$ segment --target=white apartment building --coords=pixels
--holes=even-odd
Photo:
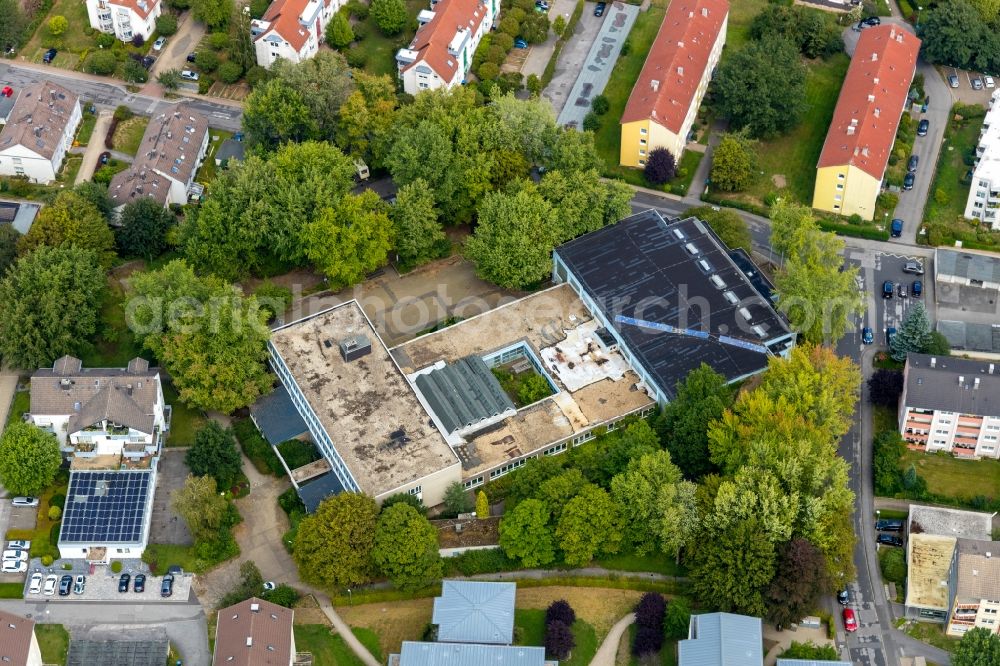
[[[334,14],[344,3],[340,0],[274,0],[261,19],[251,20],[251,35],[254,42],[257,63],[264,68],[270,68],[278,58],[298,63],[316,56],[324,37],[326,27]]]
[[[904,389],[899,401],[899,427],[901,435],[910,448],[931,452],[948,451],[958,456],[1000,458],[1000,368],[992,362],[910,353],[904,371]]]
[[[24,87],[16,93],[17,97],[6,123],[0,131],[0,176],[24,176],[34,183],[46,184],[55,180],[67,151],[71,147],[76,130],[83,118],[78,95],[61,86],[45,81]]]
[[[122,42],[130,42],[138,35],[147,41],[155,30],[155,21],[161,14],[161,0],[86,0],[88,15],[91,27],[104,33],[113,34]]]
[[[989,109],[984,120],[976,150],[977,163],[973,172],[973,176],[964,216],[969,219],[978,219],[995,230],[1000,230],[1000,90],[993,92],[990,100]]]
[[[402,81],[405,92],[414,95],[423,90],[444,88],[449,89],[464,82],[472,63],[472,57],[482,38],[491,28],[498,15],[499,8],[497,0],[441,0],[432,4],[431,9],[421,11],[418,16],[419,27],[409,47],[399,50],[396,57],[399,77]]]

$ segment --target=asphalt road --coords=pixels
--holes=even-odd
[[[149,116],[169,110],[182,101],[207,117],[211,127],[233,132],[241,130],[242,112],[240,108],[199,98],[185,97],[169,101],[152,97],[130,93],[118,84],[63,69],[1,63],[0,68],[0,81],[16,88],[45,80],[51,81],[80,94],[86,103],[92,103],[105,108],[114,108],[123,104],[127,106],[135,113]]]

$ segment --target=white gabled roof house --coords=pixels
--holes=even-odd
[[[6,123],[0,131],[0,176],[23,176],[36,183],[46,184],[55,180],[66,153],[71,146],[82,116],[78,95],[61,86],[45,81],[27,86],[14,94],[18,95]]]
[[[343,4],[342,0],[274,0],[261,18],[251,21],[251,36],[254,42],[257,64],[269,69],[279,58],[298,63],[316,56],[324,37],[327,24]]]
[[[85,0],[91,27],[104,33],[115,35],[122,42],[131,42],[137,35],[144,40],[148,40],[155,30],[155,21],[161,14],[161,0]]]

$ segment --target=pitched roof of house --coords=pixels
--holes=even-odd
[[[689,638],[678,642],[679,658],[679,666],[753,666],[762,664],[763,658],[761,618],[727,613],[708,613],[710,614],[693,615],[690,620]]]
[[[711,52],[728,14],[730,4],[725,0],[672,0],[623,113],[621,123],[649,119],[675,133],[680,131],[709,62]]]
[[[439,666],[443,664],[467,666],[544,666],[548,663],[545,659],[545,649],[541,647],[443,643],[442,643],[404,641],[397,662],[399,666]],[[390,664],[394,663],[390,657]]]
[[[39,369],[32,375],[30,413],[38,415],[69,415],[68,432],[72,433],[102,420],[108,420],[147,433],[153,433],[154,411],[159,394],[157,381],[158,369],[150,369],[145,359],[134,359],[126,369],[109,369],[103,368],[83,369],[80,360],[70,356],[64,356],[55,362],[52,369]]]
[[[275,0],[268,8],[262,17],[262,21],[271,22],[269,28],[257,36],[256,40],[264,39],[268,35],[273,33],[279,36],[287,42],[298,52],[307,42],[309,35],[308,29],[302,25],[299,19],[310,0]]]
[[[497,644],[509,644],[513,642],[514,607],[516,587],[514,583],[444,580],[441,596],[434,599],[432,622],[438,625],[438,640],[442,642]]]
[[[466,29],[475,34],[488,12],[482,0],[440,0],[433,8],[434,18],[419,27],[408,49],[420,53],[414,62],[404,67],[403,72],[421,62],[425,63],[444,79],[449,80],[453,77],[459,66],[456,57],[449,53],[449,46],[459,30]]]
[[[294,612],[290,609],[253,597],[247,600],[220,610],[218,616],[213,664],[217,666],[287,666],[292,657],[292,628]]]
[[[887,24],[865,29],[861,34],[843,84],[818,164],[818,168],[852,164],[880,181],[884,174],[913,76],[921,41],[916,36],[895,25]]]
[[[151,119],[145,131],[135,159],[130,168],[115,175],[109,186],[109,195],[116,206],[125,204],[139,197],[150,196],[162,204],[166,202],[171,179],[188,186],[194,176],[200,151],[208,132],[208,119],[182,103],[171,111],[159,114]]]
[[[7,122],[0,131],[0,152],[19,144],[48,159],[52,158],[65,133],[71,117],[79,99],[78,95],[59,85],[45,81],[24,87],[19,93]]]
[[[23,666],[27,664],[32,641],[34,622],[21,616],[4,611],[0,611],[0,659],[5,664],[10,664],[14,666]]]

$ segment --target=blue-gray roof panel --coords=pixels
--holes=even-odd
[[[543,666],[545,662],[544,647],[484,645],[445,643],[430,643],[405,641],[401,647],[399,666]]]
[[[434,599],[432,622],[438,626],[438,640],[442,642],[481,643],[508,645],[513,642],[514,610],[516,585],[511,583],[444,580],[441,596]]]
[[[761,618],[725,613],[712,613],[692,616],[691,638],[679,642],[679,666],[760,666],[763,662]]]

